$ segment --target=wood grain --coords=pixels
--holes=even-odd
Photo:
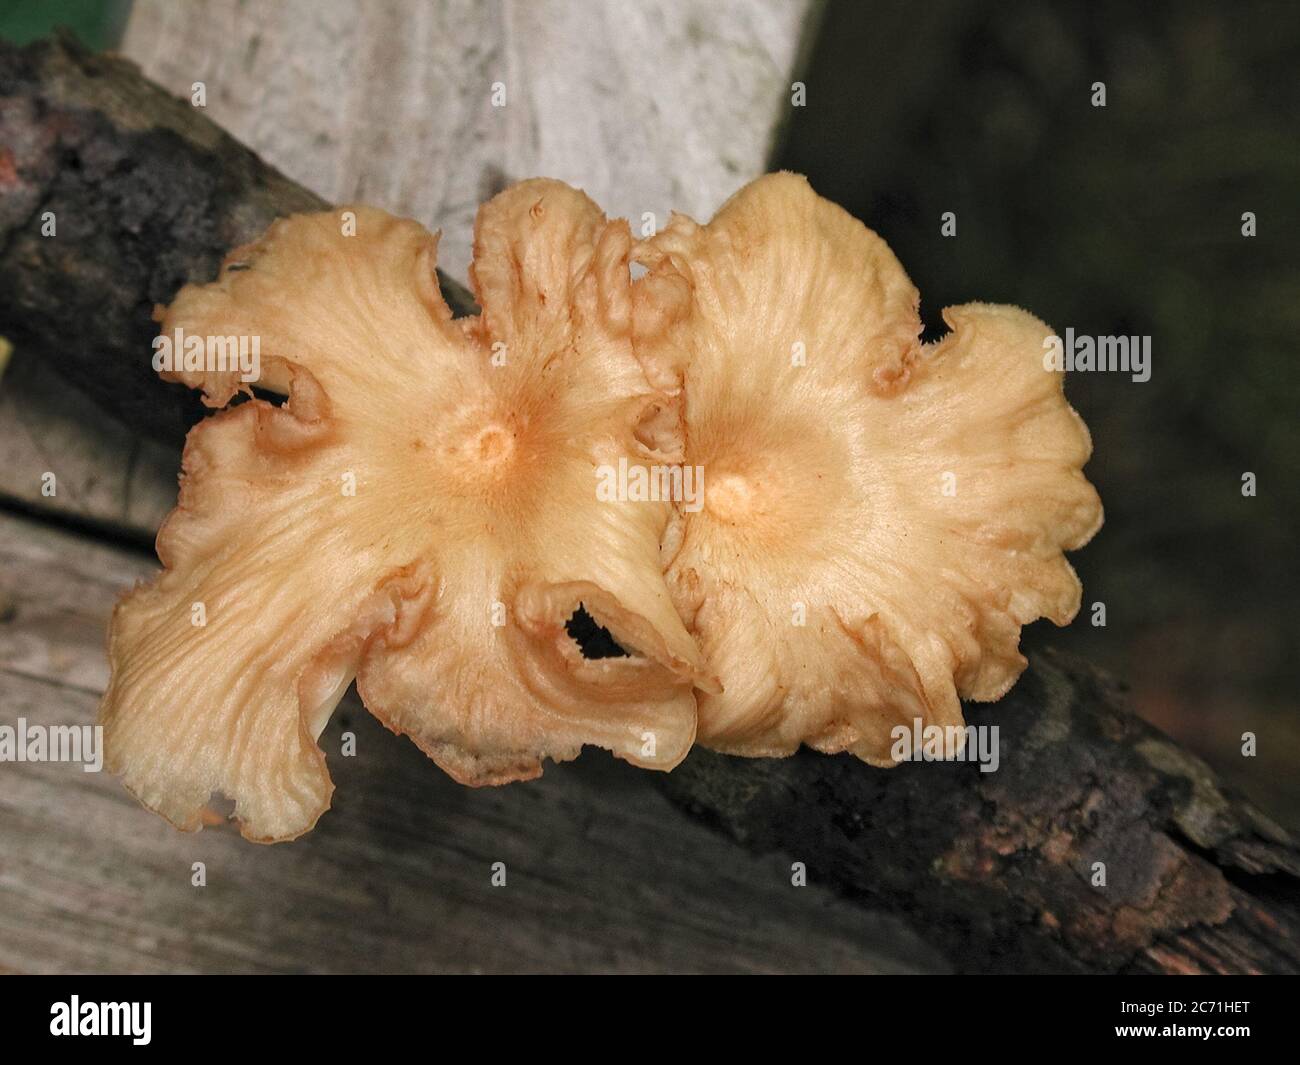
[[[656,791],[650,776],[594,750],[530,783],[476,791],[457,786],[404,739],[387,733],[349,696],[322,739],[337,786],[334,805],[313,833],[292,844],[263,848],[248,843],[227,823],[184,835],[138,806],[113,777],[66,764],[0,763],[0,968],[21,972],[518,971],[909,971],[943,966],[940,958],[897,921],[838,898],[824,886],[792,887],[789,860],[750,854],[691,820]],[[118,593],[157,568],[151,558],[0,514],[0,725],[92,723],[107,673],[103,645],[107,616]],[[207,887],[191,887],[191,863],[206,863]],[[356,757],[339,755],[344,729],[356,733]],[[506,862],[506,887],[490,885],[492,863]]]
[[[788,111],[800,44],[816,5],[808,0],[725,0],[704,4],[670,0],[459,0],[437,3],[292,0],[254,7],[232,0],[191,4],[136,0],[122,49],[152,80],[187,98],[196,80],[207,85],[209,116],[292,178],[330,202],[365,201],[415,218],[444,232],[439,258],[451,276],[465,281],[474,215],[480,203],[516,179],[551,176],[583,188],[611,215],[638,221],[649,211],[662,227],[673,209],[706,218],[739,186],[765,170],[773,137]],[[505,89],[504,106],[494,106],[493,86]]]

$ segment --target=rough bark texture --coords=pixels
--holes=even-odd
[[[959,968],[971,971],[1295,971],[1300,968],[1300,855],[1287,835],[1251,806],[1225,793],[1207,766],[1125,710],[1113,685],[1077,660],[1041,656],[1005,701],[969,710],[971,722],[1001,726],[1001,766],[985,775],[973,763],[908,765],[883,773],[848,758],[803,754],[787,760],[740,760],[698,751],[661,784],[674,800],[756,850],[781,850],[807,865],[810,879],[903,914]],[[160,384],[148,364],[152,308],[185,281],[211,278],[224,251],[261,231],[276,214],[322,208],[322,202],[269,168],[189,106],[147,83],[126,61],[90,56],[67,40],[17,50],[0,44],[0,331],[57,359],[59,370],[124,420],[167,438],[178,434],[198,415],[185,392]],[[56,215],[58,238],[41,237],[41,214]],[[1094,863],[1105,863],[1106,886],[1094,886]]]
[[[785,760],[742,760],[698,750],[662,782],[670,797],[752,848],[783,851],[807,866],[809,878],[903,915],[960,970],[983,972],[1296,972],[1300,967],[1300,853],[1286,832],[1245,801],[1225,791],[1209,767],[1126,709],[1117,684],[1074,657],[1041,653],[1010,694],[997,704],[967,706],[968,723],[1000,727],[1000,762],[996,771],[983,774],[974,762],[904,764],[889,772],[869,769],[846,755],[832,758],[806,752]],[[1104,863],[1105,886],[1094,885],[1095,863]]]
[[[56,363],[64,376],[128,424],[164,441],[178,441],[203,411],[196,398],[183,386],[160,383],[150,364],[154,305],[168,302],[185,282],[211,280],[226,252],[260,234],[276,216],[326,208],[325,202],[272,169],[205,117],[203,110],[171,96],[142,77],[134,64],[116,57],[91,54],[68,36],[19,48],[0,41],[0,278],[0,334]],[[452,308],[463,312],[473,304],[462,287],[441,278]],[[54,236],[42,234],[47,211],[53,214]]]

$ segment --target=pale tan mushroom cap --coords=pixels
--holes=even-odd
[[[1018,308],[972,304],[944,311],[951,333],[936,345],[921,346],[917,292],[884,242],[793,174],[772,174],[738,192],[706,227],[681,217],[633,253],[649,270],[634,290],[637,353],[654,382],[683,396],[687,463],[704,467],[704,507],[683,515],[682,535],[668,574],[677,604],[725,690],[699,696],[699,741],[718,750],[750,755],[786,755],[803,743],[828,751],[849,750],[875,765],[892,763],[890,729],[897,724],[960,724],[960,697],[995,700],[1009,688],[1026,664],[1018,649],[1020,626],[1043,615],[1064,625],[1079,607],[1080,584],[1061,551],[1083,545],[1102,523],[1100,500],[1080,470],[1091,452],[1087,429],[1063,397],[1062,374],[1044,368],[1046,326]]]
[[[164,573],[119,604],[110,635],[111,682],[102,707],[108,763],[142,801],[182,828],[193,829],[214,790],[232,797],[245,836],[262,840],[288,839],[309,829],[328,804],[332,788],[316,738],[354,674],[366,706],[465,784],[497,783],[539,775],[542,759],[572,759],[583,744],[597,744],[641,766],[671,769],[695,738],[693,682],[709,683],[701,658],[673,608],[662,574],[659,546],[672,515],[668,503],[594,503],[598,465],[674,460],[681,442],[664,430],[665,396],[649,385],[631,350],[628,227],[608,220],[583,194],[556,182],[530,181],[514,187],[482,207],[476,229],[474,278],[482,317],[454,322],[436,286],[434,238],[416,223],[355,207],[355,235],[346,235],[344,211],[290,218],[230,257],[217,283],[183,289],[165,315],[163,334],[260,336],[264,385],[291,395],[285,407],[254,399],[214,415],[190,432],[179,504],[157,538]],[[563,625],[580,603],[633,655],[585,660]],[[172,373],[221,407],[241,389],[234,372]]]

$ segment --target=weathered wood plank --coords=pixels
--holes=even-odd
[[[473,791],[454,784],[405,740],[385,732],[350,696],[322,739],[337,786],[334,806],[314,832],[293,844],[267,848],[249,845],[227,823],[183,835],[137,805],[112,777],[65,764],[0,763],[0,969],[49,972],[554,970],[899,971],[942,964],[899,923],[837,898],[823,886],[792,887],[787,859],[753,856],[691,821],[658,793],[648,775],[593,751],[529,784]],[[118,592],[156,568],[151,559],[12,517],[0,516],[0,725],[91,723],[107,673],[102,643],[107,615]],[[356,757],[338,756],[345,728],[357,736]],[[206,863],[207,887],[191,887],[191,862]],[[490,886],[491,864],[506,862],[507,886]]]
[[[707,218],[735,189],[765,169],[774,132],[788,110],[801,37],[816,4],[809,0],[727,0],[708,4],[655,0],[632,4],[602,0],[458,0],[438,3],[290,2],[252,8],[236,0],[177,5],[166,0],[136,0],[122,48],[156,82],[187,98],[195,81],[206,83],[210,117],[291,177],[331,202],[364,201],[412,216],[445,233],[439,258],[452,276],[464,281],[476,207],[508,182],[535,176],[555,177],[585,189],[609,214],[639,221],[647,211],[663,225],[672,209]]]

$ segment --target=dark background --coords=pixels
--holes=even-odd
[[[1151,379],[1138,384],[1122,373],[1071,373],[1066,393],[1092,430],[1095,453],[1086,471],[1106,506],[1106,524],[1092,544],[1071,558],[1084,583],[1084,609],[1065,632],[1043,621],[1025,630],[1026,651],[1048,642],[1087,655],[1127,680],[1140,713],[1190,746],[1288,824],[1300,825],[1300,615],[1295,554],[1300,514],[1300,256],[1300,5],[1277,3],[842,3],[828,3],[805,66],[809,106],[794,110],[775,164],[806,173],[819,192],[844,206],[887,239],[920,290],[928,339],[943,333],[942,307],[974,300],[1022,305],[1063,333],[1152,336]],[[1258,757],[1241,757],[1241,734],[1257,733]],[[940,215],[957,213],[957,237],[940,236]],[[1089,606],[1106,603],[1107,627],[1092,627]],[[1257,215],[1257,237],[1241,236],[1244,211]],[[1257,474],[1257,497],[1241,496],[1245,471]],[[1092,107],[1092,84],[1106,83],[1106,107]]]
[[[1300,228],[1300,5],[1285,3],[867,3],[833,0],[808,38],[804,73],[809,105],[792,111],[773,164],[806,173],[818,190],[885,236],[921,291],[928,339],[940,335],[942,307],[972,300],[1021,304],[1063,333],[1152,336],[1152,377],[1143,384],[1117,373],[1072,374],[1066,392],[1092,429],[1095,452],[1087,471],[1107,506],[1106,527],[1073,561],[1084,582],[1084,610],[1067,631],[1039,622],[1024,633],[1026,651],[1050,643],[1086,655],[1128,681],[1137,710],[1203,756],[1282,821],[1300,827],[1300,655],[1296,533],[1300,520],[1300,351],[1300,260],[1294,251]],[[121,1],[0,2],[0,35],[22,42],[65,23],[96,48],[113,46],[130,5]],[[1247,729],[1258,735],[1258,757],[1241,757],[1241,736]],[[1248,470],[1258,477],[1257,497],[1243,498],[1240,478]],[[940,236],[940,215],[957,213],[957,237]],[[1105,602],[1107,627],[1092,627],[1090,605]],[[1255,212],[1258,235],[1243,238],[1241,214]],[[1106,83],[1106,107],[1092,106],[1092,84]]]

